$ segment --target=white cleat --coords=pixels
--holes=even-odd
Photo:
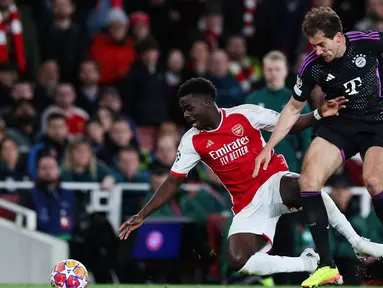
[[[309,248],[308,248],[304,250],[300,256],[301,259],[303,259],[305,266],[305,271],[310,272],[310,273],[316,270],[317,269],[320,257],[319,256],[313,249]]]
[[[352,246],[356,255],[358,259],[364,259],[370,257],[378,258],[383,257],[383,244],[372,242],[370,240],[363,237],[360,237]]]

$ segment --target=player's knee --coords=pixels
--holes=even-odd
[[[308,173],[304,173],[300,175],[299,179],[299,183],[301,191],[317,191],[321,189],[321,184],[318,178],[312,175],[306,174]]]
[[[368,190],[371,195],[380,194],[378,193],[382,192],[383,188],[382,182],[379,176],[374,174],[368,173],[364,173],[363,175],[363,179],[364,183]]]
[[[229,266],[232,270],[237,271],[241,270],[245,265],[249,259],[248,255],[245,255],[245,253],[238,252],[236,253],[231,253],[229,252],[228,258],[228,262]]]

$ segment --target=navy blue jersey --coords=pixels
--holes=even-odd
[[[364,32],[354,31],[345,33],[346,45],[346,51],[342,58],[336,58],[330,63],[325,62],[324,59],[316,55],[315,50],[308,55],[299,70],[296,83],[293,90],[293,97],[299,101],[306,101],[309,97],[315,85],[319,85],[326,94],[326,99],[332,99],[339,96],[344,96],[350,100],[346,109],[340,110],[340,116],[354,119],[358,119],[373,122],[383,122],[383,97],[381,94],[381,84],[378,67],[381,53],[383,52],[383,33],[378,31],[370,31]]]

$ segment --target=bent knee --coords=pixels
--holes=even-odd
[[[321,179],[320,179],[314,175],[310,175],[306,173],[302,174],[301,174],[299,178],[299,184],[301,191],[320,191],[323,184],[322,183]]]
[[[379,177],[376,175],[368,173],[364,173],[363,176],[363,180],[366,187],[370,194],[373,195],[380,194],[378,193],[382,192],[383,188],[381,177]]]
[[[250,258],[248,255],[244,255],[246,254],[240,252],[236,253],[231,253],[229,252],[228,258],[228,262],[230,269],[231,269],[238,272],[240,270],[243,268],[249,259]]]

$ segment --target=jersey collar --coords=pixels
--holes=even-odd
[[[223,121],[223,120],[226,116],[226,113],[224,109],[220,108],[219,108],[221,116],[221,119],[219,124],[217,128],[213,130],[202,130],[202,131],[207,133],[214,132],[220,129],[222,125]]]

